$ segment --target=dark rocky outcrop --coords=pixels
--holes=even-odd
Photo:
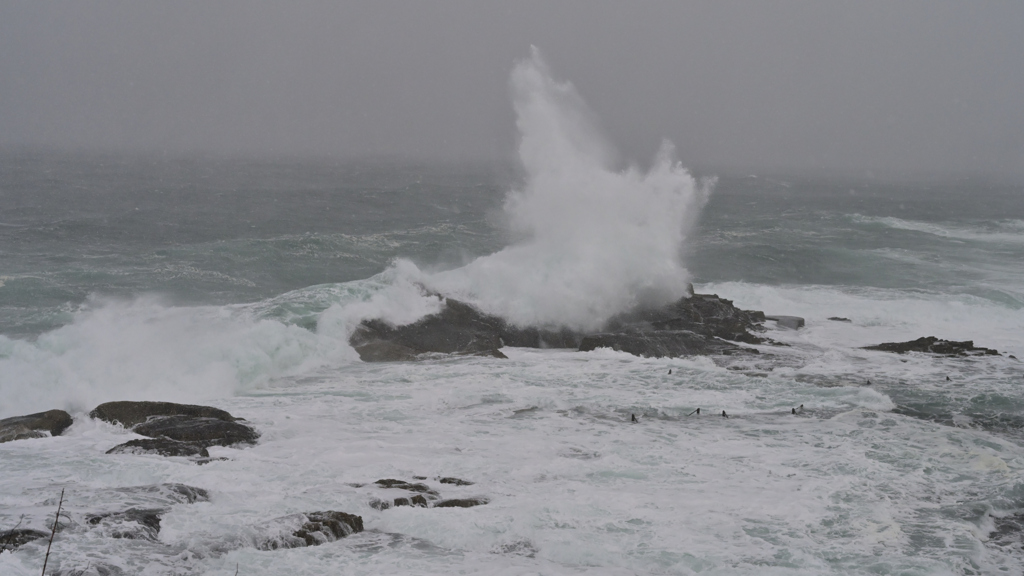
[[[233,417],[230,413],[213,407],[165,402],[139,401],[117,401],[101,404],[89,413],[90,417],[129,428],[145,422],[150,418],[157,417],[182,416],[196,418],[212,418],[228,422],[233,422],[241,419]]]
[[[379,319],[367,320],[361,323],[350,339],[351,344],[365,361],[409,360],[420,354],[426,353],[469,354],[490,353],[503,346],[500,336],[504,322],[499,318],[484,314],[465,303],[449,298],[445,302],[441,311],[406,326],[394,327]]]
[[[191,442],[182,442],[166,438],[155,438],[151,439],[140,439],[132,440],[114,447],[105,453],[110,454],[153,454],[165,456],[210,458],[208,450],[204,447]]]
[[[317,511],[299,515],[301,523],[298,529],[291,533],[272,538],[260,545],[260,549],[269,550],[314,546],[332,542],[350,535],[364,531],[362,517],[342,512],[334,511]]]
[[[473,482],[453,477],[442,477],[437,480],[442,484],[449,484],[457,486],[464,486],[473,485]]]
[[[0,531],[0,552],[5,550],[9,551],[17,549],[23,545],[35,540],[49,537],[48,533],[37,530],[16,528],[11,530]]]
[[[884,343],[877,345],[864,347],[864,349],[891,352],[902,354],[910,352],[920,352],[953,357],[958,356],[999,355],[997,350],[980,347],[975,347],[973,341],[950,341],[939,339],[933,336],[929,336],[906,342],[890,343]]]
[[[761,344],[768,340],[753,333],[763,331],[764,313],[740,310],[729,301],[715,295],[695,294],[659,308],[639,309],[613,317],[599,334],[587,334],[566,329],[555,330],[536,327],[517,327],[498,317],[483,313],[470,305],[448,297],[441,311],[409,325],[396,327],[378,319],[363,321],[349,340],[364,361],[389,361],[412,360],[426,353],[503,356],[498,349],[504,346],[542,348],[574,348],[586,350],[604,346],[645,356],[672,356],[702,354],[727,354],[740,349],[722,340]]]
[[[46,437],[48,432],[50,436],[58,436],[73,423],[72,417],[66,412],[62,410],[50,410],[45,412],[8,418],[0,420],[0,443],[16,440]]]
[[[736,308],[731,301],[712,294],[694,294],[660,308],[640,310],[618,315],[610,320],[604,332],[621,332],[629,330],[644,332],[657,331],[686,331],[705,336],[751,344],[766,343],[766,339],[750,332],[763,332],[763,323],[767,319],[761,311],[747,311]]]
[[[102,404],[90,412],[90,416],[115,424],[120,424],[141,435],[150,437],[154,440],[133,440],[113,448],[107,453],[151,453],[169,456],[186,456],[209,457],[207,448],[211,446],[225,446],[256,443],[260,435],[255,429],[225,411],[212,407],[161,402],[137,402],[123,401]]]
[[[193,443],[198,446],[207,447],[216,445],[221,446],[229,446],[242,443],[255,444],[259,437],[259,433],[251,427],[237,422],[231,422],[213,418],[195,418],[187,416],[169,416],[161,418],[155,418],[131,428],[135,433],[155,438],[167,438],[181,442]]]
[[[644,357],[675,357],[697,355],[722,354],[727,355],[739,352],[757,353],[757,350],[744,348],[718,338],[707,336],[684,330],[659,330],[657,331],[631,331],[590,335],[584,338],[579,348],[580,351],[588,351],[600,348],[607,348]]]

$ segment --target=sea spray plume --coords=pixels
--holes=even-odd
[[[539,51],[534,47],[531,58],[517,63],[510,78],[520,138],[519,155],[527,176],[523,188],[509,193],[504,206],[512,230],[524,239],[492,255],[479,258],[462,268],[434,275],[427,280],[430,288],[471,301],[489,313],[500,315],[519,325],[564,326],[586,330],[599,328],[610,316],[640,304],[658,305],[684,296],[689,275],[681,263],[686,237],[709,194],[713,181],[699,183],[675,160],[673,144],[664,141],[652,167],[645,173],[634,166],[618,172],[613,166],[614,151],[596,127],[589,109],[571,84],[554,80]]]

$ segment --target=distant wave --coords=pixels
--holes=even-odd
[[[889,228],[919,232],[941,237],[969,241],[1017,244],[1024,244],[1024,220],[1013,219],[987,223],[984,227],[970,228],[902,219],[894,217],[877,217],[854,214],[850,216],[854,223],[882,225]]]

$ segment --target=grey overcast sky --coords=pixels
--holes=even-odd
[[[527,57],[531,43],[540,47],[558,77],[574,83],[624,157],[646,165],[665,136],[675,142],[684,165],[907,175],[975,173],[1024,177],[1024,2],[944,1],[621,1],[287,1],[150,2],[134,0],[78,0],[71,2],[0,0],[0,147],[36,146],[113,151],[362,157],[384,155],[429,159],[510,159],[517,141],[507,79],[515,60]]]

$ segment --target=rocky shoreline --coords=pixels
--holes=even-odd
[[[519,327],[456,299],[435,295],[444,302],[441,311],[404,326],[393,326],[380,319],[364,320],[350,336],[350,343],[365,362],[410,361],[438,354],[488,356],[505,359],[502,347],[557,348],[584,351],[607,348],[643,357],[670,358],[699,355],[759,354],[759,350],[748,345],[785,346],[762,335],[766,330],[765,322],[773,322],[780,328],[799,330],[805,326],[804,318],[787,315],[767,315],[763,312],[739,309],[731,301],[714,294],[694,294],[691,287],[689,295],[663,307],[630,311],[613,317],[597,332],[580,332],[565,328]],[[918,352],[944,356],[1001,355],[996,350],[974,346],[973,341],[949,341],[930,336],[907,342],[878,344],[863,349],[901,353]],[[831,317],[832,321],[850,322],[849,318]]]
[[[803,318],[737,309],[732,302],[712,294],[693,294],[661,308],[632,311],[612,318],[601,330],[591,333],[536,327],[517,327],[463,302],[447,297],[440,312],[406,326],[394,327],[378,319],[363,321],[349,341],[365,362],[418,360],[442,354],[504,357],[501,347],[561,348],[585,351],[608,348],[644,357],[724,356],[761,354],[755,346],[786,346],[765,336],[767,322],[775,322],[779,328],[798,330],[804,326]],[[141,436],[105,450],[106,455],[154,455],[184,459],[198,465],[212,461],[208,448],[216,446],[244,447],[257,444],[262,434],[244,419],[214,407],[164,402],[113,401],[98,405],[87,415]],[[206,489],[175,483],[110,489],[134,495],[133,506],[99,510],[64,521],[59,530],[85,531],[103,537],[158,542],[161,520],[171,507],[209,500]],[[368,507],[381,512],[400,507],[442,508],[469,508],[489,504],[490,497],[473,492],[473,482],[453,477],[436,477],[432,487],[423,476],[409,480],[388,478],[349,486],[364,492]],[[362,516],[335,510],[316,510],[272,519],[254,533],[263,534],[247,544],[262,551],[321,545],[364,531]],[[74,423],[71,415],[61,409],[0,420],[0,443],[59,435]],[[998,351],[973,345],[973,341],[949,341],[930,336],[907,342],[882,343],[862,349],[900,354],[917,353],[945,357],[1001,356]],[[11,551],[49,537],[49,532],[32,527],[13,526],[0,531],[0,552]],[[440,491],[452,489],[460,493],[444,497]],[[103,573],[118,574],[115,566]],[[828,320],[849,322],[839,317]]]

